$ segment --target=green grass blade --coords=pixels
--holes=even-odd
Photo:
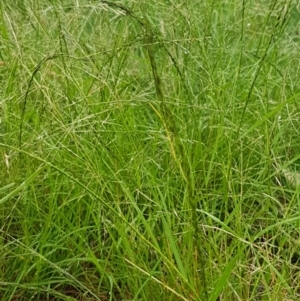
[[[0,200],[0,204],[2,204],[9,200],[16,195],[33,181],[40,173],[40,172],[44,170],[45,166],[41,166],[43,167],[40,167],[23,182],[15,189],[9,193],[4,197],[1,199]],[[5,186],[6,188],[11,187],[12,187],[12,184],[10,184]]]
[[[218,298],[223,289],[226,285],[231,273],[233,270],[236,264],[238,258],[239,258],[238,253],[226,266],[223,271],[220,277],[214,286],[214,288],[210,295],[209,300],[210,301],[216,301]]]

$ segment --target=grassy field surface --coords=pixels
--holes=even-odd
[[[291,0],[250,1],[140,0],[101,1],[85,0],[0,0],[0,301],[7,301],[130,301],[150,300],[169,301],[300,300],[300,9],[299,2]]]

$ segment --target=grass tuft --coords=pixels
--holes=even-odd
[[[295,0],[249,1],[113,1],[70,1],[26,0],[0,3],[0,217],[1,221],[0,238],[0,299],[4,301],[19,300],[95,300],[99,301],[140,300],[296,300],[300,299],[299,280],[299,231],[300,227],[299,174],[299,70],[298,31],[300,8]]]

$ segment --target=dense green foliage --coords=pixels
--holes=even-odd
[[[127,0],[118,1],[58,0],[1,0],[0,37],[0,269],[0,300],[169,300],[300,300],[300,200],[299,196],[300,142],[300,77],[299,24],[300,10],[298,1],[280,0],[263,1]]]

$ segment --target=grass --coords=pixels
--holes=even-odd
[[[1,153],[0,184],[0,259],[0,300],[99,300],[208,300],[296,300],[300,299],[299,280],[299,240],[300,226],[299,171],[300,167],[299,114],[299,6],[296,1],[154,1],[69,1],[26,0],[13,2],[1,0],[0,35],[0,149]]]

